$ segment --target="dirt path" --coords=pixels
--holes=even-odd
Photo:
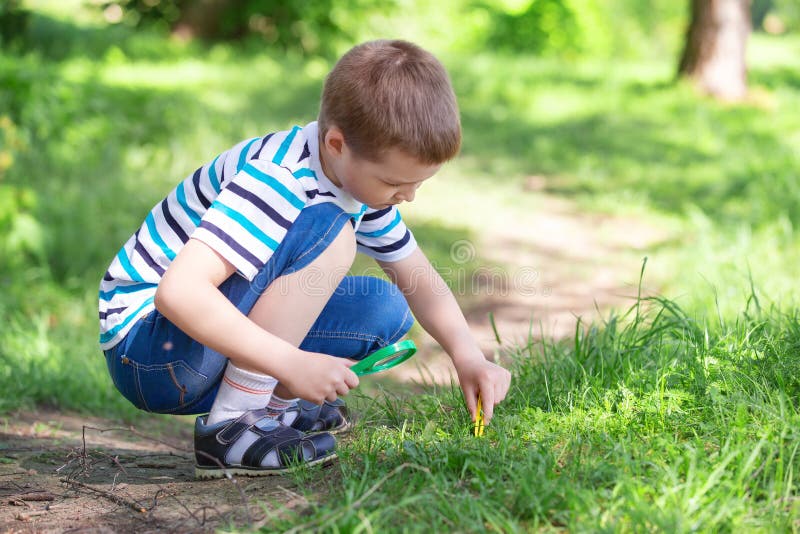
[[[253,528],[268,525],[270,518],[288,509],[310,506],[289,477],[269,477],[197,482],[193,480],[192,428],[190,419],[153,417],[146,430],[125,428],[120,422],[48,411],[33,411],[0,418],[0,532],[138,532],[204,532],[226,527]],[[579,214],[569,203],[553,198],[541,203],[548,208],[529,212],[508,212],[485,224],[482,242],[454,244],[453,253],[490,265],[471,278],[459,296],[474,334],[488,357],[498,349],[487,312],[492,312],[504,343],[524,342],[532,325],[534,333],[563,337],[573,331],[577,316],[595,318],[597,309],[629,305],[646,248],[669,237],[663,231],[634,220]],[[387,381],[449,382],[454,375],[451,363],[431,338],[419,337],[420,354],[408,363],[384,374]],[[508,276],[498,276],[500,266]],[[328,476],[336,476],[336,469],[330,469]]]
[[[631,218],[581,213],[570,202],[538,193],[536,207],[528,210],[510,209],[501,214],[482,214],[481,219],[481,241],[454,243],[451,255],[477,259],[484,267],[468,280],[455,282],[462,291],[456,292],[474,335],[486,356],[491,358],[499,348],[489,315],[490,311],[503,346],[524,344],[530,336],[563,338],[573,334],[578,317],[584,322],[595,320],[611,308],[628,308],[636,295],[643,259],[651,248],[674,238],[668,229]],[[421,353],[403,366],[387,372],[393,379],[403,381],[431,380],[446,384],[456,375],[449,360],[432,338],[423,332],[417,341]],[[467,208],[477,211],[479,206]]]
[[[145,431],[125,427],[114,421],[59,413],[55,411],[36,411],[15,414],[5,420],[0,433],[0,532],[88,532],[99,533],[122,532],[207,532],[226,527],[260,527],[267,522],[269,515],[308,504],[295,490],[293,482],[285,477],[240,478],[235,480],[195,481],[193,477],[193,453],[187,449],[191,443],[191,423],[185,419],[177,423],[160,418]]]

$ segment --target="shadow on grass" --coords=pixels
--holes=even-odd
[[[790,88],[794,90],[800,90],[800,73],[795,69],[784,67],[768,70],[761,70],[755,69],[749,72],[750,79],[751,83],[763,86],[770,89]]]
[[[797,158],[783,130],[775,125],[774,113],[751,107],[725,107],[663,82],[634,82],[619,89],[600,89],[599,100],[608,99],[607,110],[598,110],[589,106],[555,122],[539,122],[521,117],[519,110],[498,100],[485,106],[468,105],[463,107],[464,154],[473,157],[480,172],[494,179],[500,174],[522,181],[526,175],[544,175],[547,179],[546,190],[557,195],[587,198],[625,196],[643,200],[660,211],[682,216],[695,206],[719,222],[769,223],[783,216],[800,223],[800,205],[796,192]],[[758,75],[774,87],[797,88],[800,77],[784,69]],[[797,124],[780,116],[780,123],[789,127]],[[490,109],[499,105],[503,113]]]
[[[103,270],[120,246],[137,228],[148,211],[182,179],[240,140],[269,133],[268,125],[286,125],[298,116],[313,117],[317,108],[311,105],[319,91],[318,81],[301,76],[289,78],[287,91],[280,74],[266,88],[255,92],[242,91],[240,111],[217,108],[196,97],[198,88],[174,89],[109,85],[95,72],[80,80],[65,79],[54,65],[21,58],[10,58],[11,69],[3,75],[7,87],[0,91],[0,101],[7,103],[12,118],[30,138],[29,149],[20,152],[7,175],[8,180],[32,190],[37,198],[35,216],[46,232],[46,250],[52,273],[59,281],[88,275],[99,280]],[[245,132],[241,117],[246,117],[249,123],[264,123],[264,129]],[[281,66],[283,71],[292,70],[288,63]],[[279,82],[284,90],[276,90]]]
[[[153,30],[135,30],[123,25],[99,25],[89,26],[67,20],[59,19],[37,11],[29,12],[26,28],[9,45],[10,50],[20,53],[35,53],[49,61],[58,62],[79,57],[92,60],[102,59],[111,49],[118,49],[131,58],[151,60],[163,60],[167,58],[200,53],[203,46],[170,41],[166,33]]]

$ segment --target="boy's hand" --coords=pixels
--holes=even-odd
[[[353,361],[324,354],[304,351],[298,351],[299,355],[292,363],[294,372],[290,372],[288,377],[281,380],[293,394],[301,398],[319,405],[326,400],[333,401],[340,395],[345,395],[352,389],[359,385],[359,377],[348,368],[356,363]]]
[[[478,394],[480,392],[484,417],[484,422],[487,426],[493,417],[494,406],[500,403],[505,398],[510,386],[511,375],[508,370],[481,357],[456,363],[456,369],[467,406],[473,421],[475,420]]]

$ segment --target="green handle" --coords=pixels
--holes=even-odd
[[[351,370],[359,376],[376,373],[390,368],[400,364],[413,356],[417,350],[416,346],[412,340],[405,340],[385,347],[372,353],[351,367]]]

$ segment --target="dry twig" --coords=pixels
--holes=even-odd
[[[117,504],[125,506],[139,513],[145,513],[148,511],[136,502],[130,501],[114,494],[77,481],[69,478],[63,478],[59,481],[76,487],[86,489],[99,495]]]

